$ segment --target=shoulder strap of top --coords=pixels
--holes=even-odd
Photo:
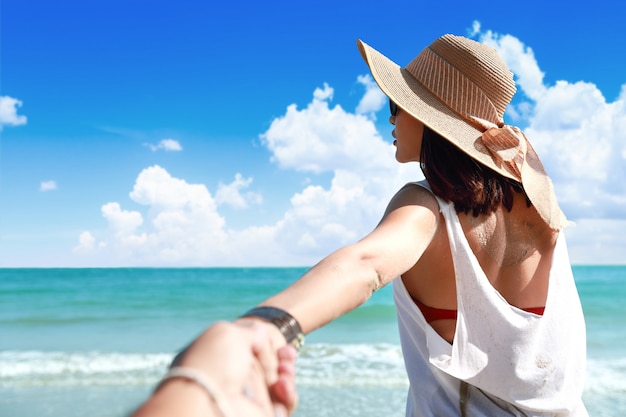
[[[425,189],[431,193],[435,198],[439,206],[439,209],[444,215],[446,218],[449,214],[445,212],[450,209],[454,210],[452,203],[447,202],[436,195],[435,195],[430,186],[428,182],[424,179],[425,180],[413,182],[417,185]]]
[[[414,184],[426,189],[427,190],[432,194],[434,195],[434,194],[428,182],[424,178],[424,180],[414,182]]]

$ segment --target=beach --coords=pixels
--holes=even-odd
[[[149,394],[176,352],[214,320],[233,319],[253,305],[297,279],[306,268],[130,268],[106,269],[0,269],[0,417],[84,416],[119,417],[127,415]],[[408,383],[402,361],[390,286],[378,291],[365,305],[308,336],[298,360],[297,380],[301,403],[294,417],[353,416],[402,416]],[[626,266],[575,266],[574,272],[586,319],[588,340],[588,371],[583,399],[592,417],[614,417],[626,415],[626,285]]]

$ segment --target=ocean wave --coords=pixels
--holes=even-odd
[[[150,386],[156,384],[174,357],[174,353],[131,353],[90,351],[86,352],[38,351],[0,351],[0,388],[55,386]],[[297,385],[304,387],[336,387],[349,386],[372,387],[399,387],[408,385],[400,346],[393,344],[320,344],[304,345],[297,361]],[[599,399],[613,398],[617,401],[626,402],[626,357],[616,358],[589,359],[584,398],[594,403]]]
[[[73,386],[150,385],[155,385],[174,357],[174,353],[148,353],[88,352],[1,351],[0,356],[0,387]],[[304,347],[299,356],[297,366],[297,383],[302,386],[385,386],[390,387],[408,384],[405,374],[400,347],[388,344],[347,344],[343,345],[325,344],[312,344]]]
[[[606,417],[621,416],[625,415],[626,409],[626,357],[621,357],[615,358],[607,357],[605,358],[589,358],[587,362],[587,376],[583,396],[583,400],[587,407],[590,415]]]
[[[144,353],[88,352],[53,352],[31,351],[2,351],[0,355],[0,387],[66,386],[130,385],[140,385],[153,384],[162,375],[174,356],[173,354],[159,353],[154,354]]]
[[[387,387],[408,386],[408,378],[407,378],[400,346],[391,344],[314,344],[303,349],[297,363],[297,384],[303,386],[383,386]]]

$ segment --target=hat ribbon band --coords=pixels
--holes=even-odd
[[[484,129],[481,138],[482,144],[488,149],[494,160],[500,164],[522,184],[528,198],[546,223],[553,229],[559,229],[566,225],[567,220],[558,205],[552,183],[547,174],[536,152],[522,131],[517,127],[503,124],[499,126],[472,116],[473,121]]]
[[[503,124],[499,126],[482,119],[476,117],[470,116],[475,125],[479,125],[483,130],[481,138],[481,142],[488,150],[494,160],[504,166],[508,172],[512,174],[521,183],[523,166],[526,161],[528,150],[530,144],[528,140],[521,130],[517,127]]]

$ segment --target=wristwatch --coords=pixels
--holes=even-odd
[[[277,326],[277,327],[288,343],[295,347],[298,350],[304,343],[305,337],[299,324],[296,319],[287,312],[279,308],[267,306],[263,306],[253,308],[240,317],[258,317]]]

